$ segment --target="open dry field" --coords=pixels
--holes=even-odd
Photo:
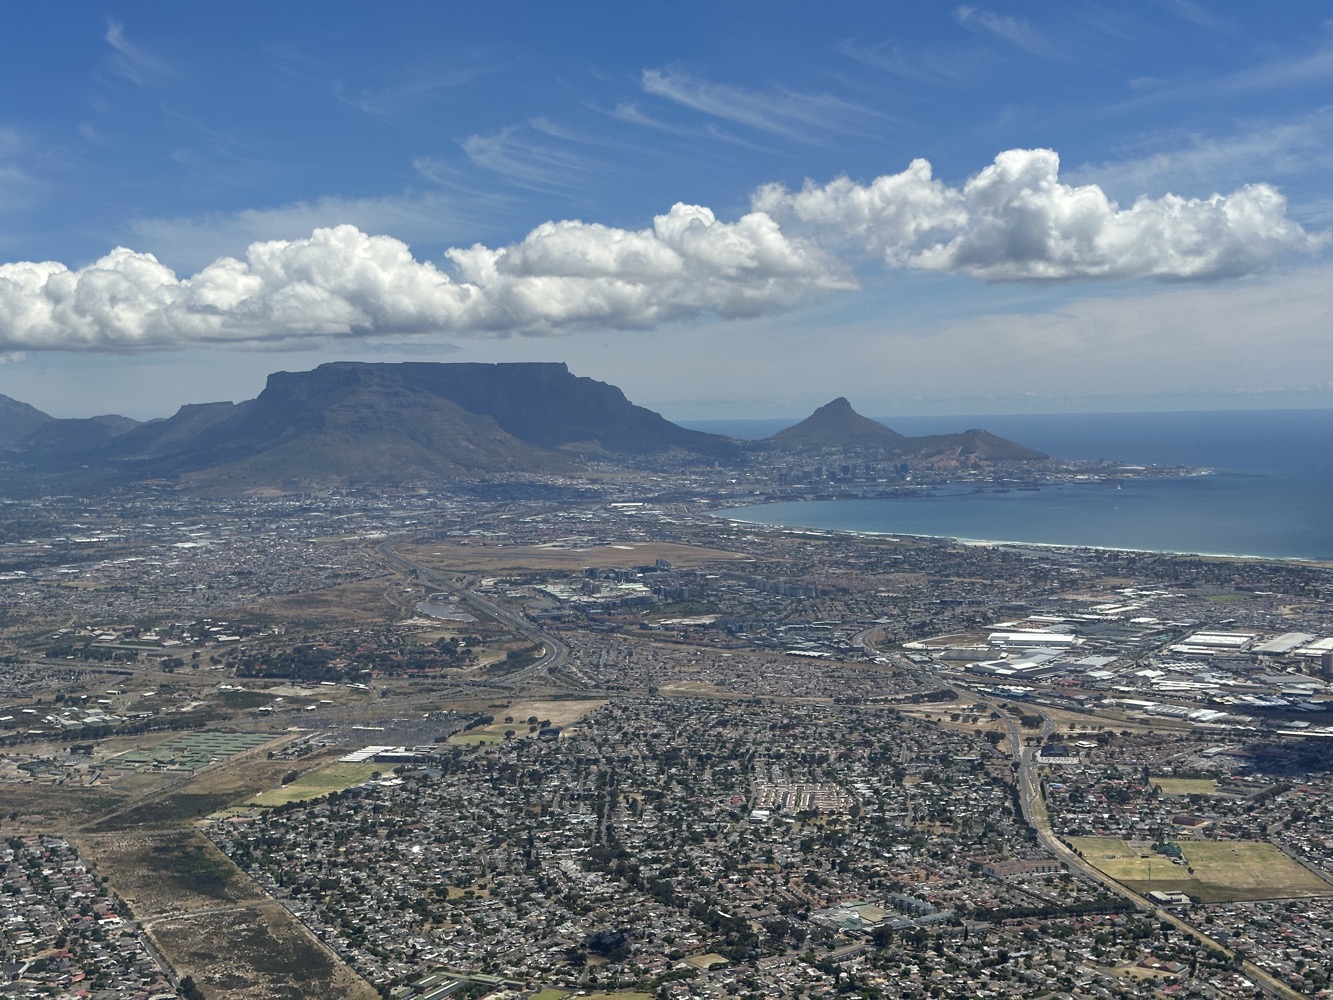
[[[43,832],[66,829],[91,820],[124,804],[125,797],[104,787],[86,787],[68,784],[56,786],[45,782],[7,782],[0,786],[0,798],[8,832]],[[10,813],[18,814],[13,820],[8,819]]]
[[[94,861],[100,874],[107,875],[119,894],[130,904],[139,919],[147,921],[165,914],[185,913],[266,900],[267,896],[201,833],[193,829],[150,834],[125,834],[79,835],[76,842],[80,853]]]
[[[739,697],[736,693],[709,682],[695,681],[671,681],[662,685],[659,690],[659,694],[669,697],[707,697],[730,698]]]
[[[277,903],[269,902],[229,910],[223,909],[157,919],[148,929],[158,948],[171,959],[180,974],[192,975],[208,1000],[377,1000],[379,994],[333,954]]]
[[[180,975],[192,975],[210,1000],[257,1000],[270,997],[373,998],[376,993],[316,941],[300,923],[268,897],[200,834],[193,830],[147,836],[79,838],[79,849],[93,860],[132,907],[155,944]]]
[[[520,700],[502,709],[488,709],[496,721],[491,724],[456,734],[447,741],[452,745],[475,745],[503,740],[506,730],[514,730],[517,738],[530,736],[528,719],[535,716],[539,721],[549,721],[553,726],[562,727],[572,725],[606,704],[605,700]],[[507,717],[514,721],[507,724],[503,721]]]
[[[269,997],[372,1000],[378,995],[191,825],[211,805],[253,795],[255,782],[277,781],[271,772],[290,767],[290,762],[259,760],[237,768],[236,773],[212,773],[110,821],[107,832],[76,834],[75,845],[131,907],[155,945],[179,975],[192,975],[211,1000],[265,1000]]]
[[[183,828],[231,806],[247,802],[260,792],[280,784],[282,776],[295,765],[290,761],[266,759],[264,752],[252,752],[240,755],[227,766],[204,772],[178,786],[103,817],[89,827],[91,833],[109,833],[127,830],[169,830]],[[341,754],[336,750],[329,750],[323,755],[304,758],[300,763],[299,768],[313,768]]]
[[[557,545],[517,546],[484,545],[444,542],[397,546],[402,557],[437,570],[493,573],[542,570],[576,572],[585,568],[625,568],[654,564],[657,559],[667,559],[674,567],[693,568],[717,561],[749,561],[750,557],[742,553],[663,542],[624,542],[581,547]]]
[[[237,618],[252,616],[301,625],[308,628],[326,627],[335,629],[393,622],[402,616],[403,607],[391,600],[390,593],[395,581],[381,578],[343,584],[307,593],[290,595],[240,607],[228,613]]]
[[[1165,856],[1153,853],[1148,845],[1138,849],[1117,838],[1085,837],[1069,839],[1088,863],[1137,892],[1159,891],[1180,891],[1208,902],[1290,898],[1333,894],[1333,887],[1270,843],[1250,841],[1179,841],[1186,865],[1177,865]]]
[[[724,965],[728,964],[728,959],[721,955],[714,953],[707,953],[688,957],[685,961],[690,965],[697,969],[705,971],[716,965]]]

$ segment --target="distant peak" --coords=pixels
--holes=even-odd
[[[901,436],[883,424],[858,414],[845,397],[838,397],[815,411],[802,422],[777,433],[767,440],[773,445],[780,448],[870,447],[893,448],[902,440]]]

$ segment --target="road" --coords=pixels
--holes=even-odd
[[[1204,946],[1235,959],[1235,954],[1180,916],[1153,903],[1091,865],[1060,840],[1051,828],[1042,793],[1037,761],[1038,747],[1025,747],[1017,718],[1002,706],[996,708],[1007,731],[1019,803],[1023,818],[1035,831],[1040,843],[1071,871],[1100,884],[1134,904],[1139,910],[1150,913],[1157,919],[1169,923]],[[1301,1000],[1304,996],[1245,958],[1239,967],[1266,995],[1291,1000]],[[1037,709],[1043,720],[1038,734],[1044,739],[1055,730],[1055,722],[1046,712]],[[894,657],[895,664],[908,671],[921,674],[924,678],[932,674],[903,659]],[[971,690],[967,684],[951,676],[949,684],[980,699],[980,693]],[[867,649],[867,630],[855,637]]]
[[[1011,713],[1001,709],[1001,714],[1009,734],[1016,767],[1015,775],[1023,817],[1036,833],[1040,842],[1053,856],[1067,865],[1069,870],[1101,884],[1131,902],[1141,910],[1150,912],[1160,921],[1166,921],[1204,946],[1222,953],[1234,959],[1234,953],[1173,912],[1157,906],[1145,897],[1125,886],[1088,863],[1071,849],[1052,831],[1041,790],[1036,761],[1037,748],[1022,746],[1018,724]],[[1298,1000],[1304,995],[1292,989],[1246,959],[1241,965],[1242,971],[1269,996]],[[1052,720],[1044,717],[1043,732]]]
[[[548,675],[569,657],[569,647],[562,641],[537,629],[524,618],[471,591],[457,585],[438,572],[404,558],[391,548],[391,543],[386,541],[376,547],[377,552],[398,570],[421,581],[437,592],[446,594],[474,611],[503,623],[532,643],[543,647],[543,655],[531,665],[502,676],[506,682],[514,683],[527,681],[539,675]]]

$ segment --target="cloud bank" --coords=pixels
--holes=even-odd
[[[719,222],[706,207],[676,205],[649,229],[632,231],[573,221],[546,223],[509,248],[490,249],[480,245],[446,252],[455,274],[415,260],[406,244],[390,236],[370,236],[350,225],[322,228],[301,240],[255,242],[242,260],[226,256],[184,280],[150,254],[120,248],[78,271],[56,262],[0,264],[0,349],[118,350],[227,342],[283,345],[306,338],[437,333],[458,336],[548,332],[589,325],[639,329],[708,312],[728,318],[754,316],[786,309],[811,294],[855,287],[845,265],[810,242],[787,237],[768,216],[752,213],[733,223]]]
[[[121,248],[78,270],[55,262],[0,264],[0,352],[54,350],[137,350],[197,344],[287,345],[307,339],[415,335],[455,337],[550,333],[588,327],[644,329],[705,314],[737,319],[783,312],[814,296],[856,288],[852,264],[867,253],[891,267],[956,272],[989,281],[1094,278],[1214,279],[1255,273],[1287,254],[1313,251],[1321,242],[1288,218],[1285,200],[1271,185],[1255,184],[1206,199],[1146,198],[1120,209],[1097,185],[1071,186],[1059,181],[1059,158],[1050,150],[1009,150],[958,189],[937,180],[925,159],[864,185],[845,178],[795,191],[771,184],[754,193],[751,212],[729,223],[705,207],[678,204],[640,231],[577,221],[547,222],[511,246],[458,248],[446,251],[447,268],[415,260],[406,244],[390,236],[368,235],[350,224],[317,229],[306,239],[255,242],[242,259],[225,256],[183,280],[152,255]]]
[[[754,208],[794,229],[823,233],[826,238],[859,241],[865,250],[881,255],[889,266],[962,273],[985,280],[1057,280],[1083,278],[1217,279],[1259,272],[1284,255],[1315,250],[1321,243],[1288,217],[1285,198],[1270,184],[1249,184],[1229,194],[1191,200],[1170,194],[1156,199],[1142,198],[1123,210],[1095,184],[1074,187],[1059,181],[1059,156],[1051,150],[1007,150],[958,190],[933,178],[929,162],[918,159],[900,174],[882,176],[865,186],[843,178],[822,186],[809,183],[797,193],[776,185],[764,186],[752,198]]]

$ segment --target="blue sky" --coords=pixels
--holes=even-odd
[[[1328,230],[1333,226],[1333,21],[1323,3],[807,4],[672,3],[228,4],[22,5],[9,10],[0,51],[0,359],[0,391],[58,415],[166,416],[183,402],[255,396],[268,372],[346,360],[562,361],[677,419],[799,415],[839,394],[872,414],[1310,406],[1333,406]]]

